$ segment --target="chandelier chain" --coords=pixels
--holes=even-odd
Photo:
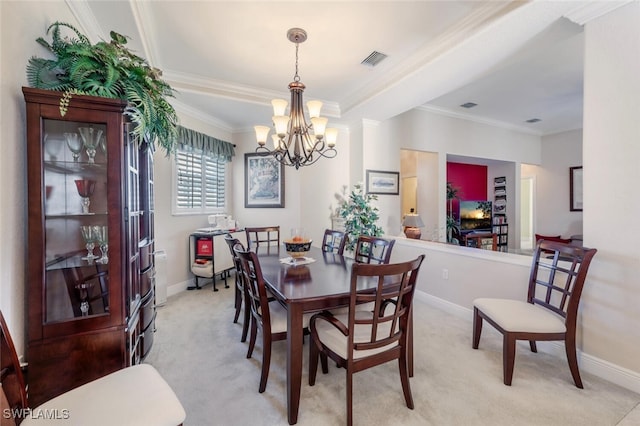
[[[298,53],[299,43],[295,43],[296,47],[296,51],[295,70],[294,80],[295,82],[299,82],[300,80],[300,78],[298,74]]]

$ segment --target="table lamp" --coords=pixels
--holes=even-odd
[[[407,238],[417,239],[421,239],[421,232],[420,228],[425,226],[418,214],[415,214],[413,209],[411,209],[411,213],[407,214],[404,219],[402,224],[404,227],[404,233]]]

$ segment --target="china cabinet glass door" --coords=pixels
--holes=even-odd
[[[108,162],[106,124],[44,119],[42,133],[44,176],[45,266],[44,301],[45,305],[44,323],[49,323],[109,314],[109,216],[107,198],[108,185],[107,172]]]

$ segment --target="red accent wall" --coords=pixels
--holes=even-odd
[[[488,200],[487,195],[487,166],[451,162],[447,162],[447,182],[449,182],[456,188],[458,188],[458,196],[460,200]],[[457,200],[453,200],[453,207],[454,217],[458,219],[459,204]]]

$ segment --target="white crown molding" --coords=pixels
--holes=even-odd
[[[583,4],[568,12],[564,16],[576,24],[583,25],[590,21],[606,14],[624,5],[639,0],[621,0],[619,1],[593,1]]]
[[[183,114],[196,119],[225,131],[232,133],[237,130],[227,123],[221,120],[211,116],[203,113],[199,110],[185,104],[173,98],[169,100],[170,103],[179,114]]]
[[[148,18],[152,15],[148,9],[147,2],[137,1],[132,1],[130,0],[129,3],[136,26],[140,37],[140,41],[143,47],[144,55],[148,63],[152,66],[157,67],[158,52],[155,46],[154,39],[148,35],[154,33],[153,22]]]
[[[92,43],[96,43],[100,40],[110,40],[107,34],[105,34],[99,22],[94,15],[88,5],[88,2],[84,1],[78,1],[66,0],[67,5],[76,19],[82,33],[87,36]]]
[[[518,126],[496,120],[493,120],[468,114],[457,112],[452,110],[431,105],[423,105],[416,108],[415,109],[455,118],[461,119],[478,123],[506,129],[537,136],[544,136],[543,132],[533,130],[522,126]]]
[[[163,79],[173,87],[178,90],[204,94],[216,97],[235,100],[265,106],[271,109],[271,100],[275,98],[289,99],[289,92],[279,92],[218,80],[206,78],[184,73],[165,70],[163,73]],[[323,116],[334,118],[340,118],[340,107],[337,102],[321,100],[323,103]]]

